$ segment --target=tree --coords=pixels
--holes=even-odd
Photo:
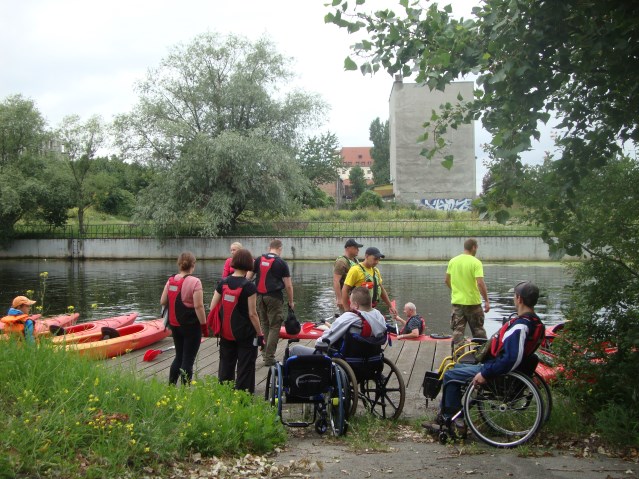
[[[604,359],[606,365],[589,385],[590,407],[602,421],[616,417],[629,417],[633,427],[624,422],[623,429],[638,429],[639,387],[624,380],[596,380],[614,368],[626,377],[636,377],[639,307],[635,225],[639,223],[639,215],[632,200],[637,179],[637,159],[624,158],[622,148],[636,146],[639,136],[639,91],[636,80],[639,73],[639,9],[636,4],[618,1],[570,0],[563,2],[542,2],[530,0],[487,0],[473,10],[473,19],[453,19],[449,5],[440,11],[435,3],[425,10],[416,4],[401,0],[402,16],[386,9],[373,14],[351,10],[345,1],[335,0],[326,20],[355,32],[365,28],[368,37],[354,47],[362,61],[360,68],[364,74],[382,69],[408,77],[415,74],[415,81],[440,90],[453,80],[471,74],[477,75],[475,96],[458,109],[445,104],[427,120],[422,140],[433,141],[423,153],[428,157],[446,146],[441,134],[447,129],[478,118],[493,137],[489,147],[491,180],[483,197],[483,210],[499,214],[498,218],[506,220],[507,214],[499,209],[517,202],[528,214],[528,218],[544,228],[543,236],[554,252],[588,256],[576,268],[573,301],[566,315],[577,327],[568,327],[568,336],[580,351],[593,349],[593,340],[616,343],[620,352]],[[553,116],[559,120],[556,158],[547,158],[542,167],[530,168],[521,163],[520,154],[531,147],[531,139],[540,139],[539,126]],[[345,62],[346,69],[357,69],[357,64],[348,57]],[[446,159],[445,166],[451,167],[453,158]],[[356,0],[358,10],[366,0]],[[573,390],[579,392],[579,384],[573,384]],[[569,354],[563,360],[572,361]]]
[[[93,175],[92,169],[97,152],[105,143],[105,125],[99,116],[93,116],[83,123],[78,115],[71,115],[64,118],[56,134],[63,148],[62,156],[71,174],[73,204],[78,210],[77,214],[79,231],[81,236],[85,233],[84,220],[84,213],[94,202],[98,193],[109,189],[112,185],[111,181],[103,182],[104,178]]]
[[[349,178],[351,185],[351,190],[353,198],[357,198],[366,190],[367,184],[364,175],[363,169],[359,166],[351,167],[349,174]]]
[[[137,211],[138,217],[166,221],[189,219],[207,222],[206,233],[213,234],[232,226],[246,209],[267,214],[287,212],[296,207],[295,199],[307,184],[294,157],[295,150],[301,146],[303,129],[315,125],[322,117],[326,106],[316,96],[299,91],[282,94],[277,90],[291,78],[288,60],[276,51],[271,42],[265,39],[252,43],[243,38],[209,33],[197,37],[188,45],[176,47],[148,76],[138,87],[139,101],[132,113],[117,118],[118,144],[122,149],[123,157],[153,164],[160,169],[160,174]]]
[[[297,159],[301,166],[303,173],[309,180],[312,185],[316,187],[322,184],[333,182],[337,179],[339,174],[338,170],[342,165],[342,159],[339,149],[339,141],[335,134],[328,132],[318,137],[314,136],[308,139],[297,154]]]
[[[19,95],[11,95],[0,103],[0,228],[3,239],[8,239],[16,222],[26,219],[41,220],[57,225],[66,223],[66,211],[68,207],[68,196],[66,190],[59,188],[55,181],[59,176],[59,169],[54,166],[50,157],[50,137],[46,129],[46,122],[32,101]]]
[[[355,203],[354,202],[353,208],[358,209],[362,209],[375,207],[380,209],[384,207],[383,201],[380,195],[375,192],[370,190],[365,190],[367,191],[362,192]]]
[[[383,124],[378,116],[370,125],[369,132],[369,138],[373,143],[373,147],[371,150],[371,155],[373,162],[371,169],[372,171],[374,183],[378,185],[386,184],[390,183],[390,142],[389,123],[387,119]]]

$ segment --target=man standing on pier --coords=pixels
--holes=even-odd
[[[269,253],[264,254],[255,260],[254,268],[255,280],[257,288],[257,310],[260,321],[261,329],[264,335],[265,344],[262,354],[265,367],[275,364],[275,353],[279,339],[280,328],[284,320],[283,309],[284,302],[282,290],[286,290],[289,306],[294,310],[293,288],[288,264],[280,256],[283,248],[281,240],[276,239],[269,243]]]
[[[375,307],[380,299],[387,305],[391,315],[397,314],[397,310],[393,307],[386,291],[382,284],[382,277],[377,266],[381,259],[385,257],[377,247],[370,247],[366,249],[364,261],[351,267],[344,282],[342,290],[342,304],[346,311],[350,311],[350,304],[349,297],[352,289],[359,286],[364,286],[370,291],[372,299],[372,307]]]
[[[484,278],[483,266],[480,260],[475,257],[478,247],[477,239],[469,238],[464,243],[464,252],[449,261],[444,282],[451,290],[452,315],[451,322],[451,327],[453,331],[453,352],[464,339],[466,324],[471,328],[472,338],[487,338],[484,326],[484,314],[491,310]],[[483,296],[484,306],[482,311],[481,299]]]
[[[341,314],[348,310],[344,308],[342,298],[342,289],[347,275],[351,267],[359,264],[358,258],[359,250],[363,245],[352,239],[348,239],[345,244],[344,249],[344,254],[336,259],[334,266],[333,277],[333,286],[335,294],[337,307],[338,307]]]

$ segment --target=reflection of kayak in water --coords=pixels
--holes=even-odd
[[[300,332],[296,335],[291,335],[287,333],[284,326],[281,327],[279,337],[283,339],[316,339],[322,336],[324,330],[328,328],[322,324],[324,323],[305,322],[301,324],[301,328]]]
[[[423,334],[413,338],[403,338],[397,341],[419,341],[417,342],[424,341],[449,341],[453,337],[450,335],[433,333],[428,335]],[[395,333],[390,333],[390,337],[392,341],[398,340]]]

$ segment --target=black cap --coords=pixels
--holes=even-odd
[[[378,258],[384,258],[385,256],[381,253],[379,249],[375,247],[368,247],[365,252],[365,256],[372,255]]]
[[[537,303],[539,296],[539,289],[536,285],[529,281],[521,281],[509,292],[513,292],[522,298],[524,304],[530,307],[534,307]]]
[[[357,242],[353,239],[352,238],[347,240],[344,247],[346,248],[349,247],[356,247],[360,248],[364,245]]]

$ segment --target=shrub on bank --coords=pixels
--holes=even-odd
[[[204,456],[267,452],[285,441],[285,432],[269,405],[263,400],[219,384],[215,378],[198,379],[190,388],[173,387],[156,380],[143,380],[130,373],[108,368],[106,362],[95,362],[54,347],[45,340],[35,347],[9,339],[3,342],[0,357],[3,366],[0,370],[0,413],[4,419],[0,423],[0,464],[5,476],[118,477],[127,472],[138,478],[144,468],[160,469],[163,465],[188,457],[189,453],[198,452]]]

